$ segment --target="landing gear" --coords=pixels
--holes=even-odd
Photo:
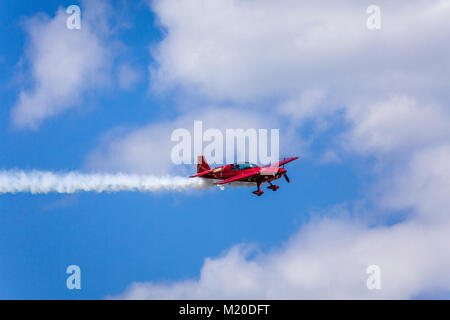
[[[269,181],[268,180],[269,186],[266,188],[273,190],[271,191],[276,191],[279,187],[278,185],[274,185]]]
[[[257,190],[252,192],[254,194],[258,196],[261,196],[264,192],[261,190],[260,189],[261,182],[257,182]],[[280,187],[277,185],[273,185],[270,181],[266,181],[270,184],[269,185],[267,188],[273,190],[271,191],[275,191]]]
[[[253,191],[252,193],[258,196],[260,196],[264,193],[261,189],[260,191],[260,182],[257,182],[257,191]]]
[[[256,196],[261,196],[264,192],[260,190],[256,190],[258,191],[254,191],[251,193],[258,195]]]

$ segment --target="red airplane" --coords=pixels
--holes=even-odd
[[[287,170],[281,167],[287,163],[297,159],[299,157],[285,158],[273,164],[261,167],[248,162],[231,164],[211,169],[203,156],[198,156],[197,174],[189,177],[199,177],[209,179],[215,179],[222,180],[214,184],[221,185],[236,181],[247,182],[252,182],[257,184],[257,190],[252,192],[258,196],[262,196],[263,192],[260,188],[260,184],[267,182],[269,183],[268,189],[275,191],[280,187],[277,185],[273,185],[271,181],[281,178],[282,175],[289,184],[290,181],[286,174]]]

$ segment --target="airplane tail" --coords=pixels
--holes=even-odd
[[[200,173],[207,170],[210,170],[210,168],[204,156],[198,156],[197,167],[197,173]]]

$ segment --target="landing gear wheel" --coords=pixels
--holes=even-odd
[[[271,185],[266,188],[273,190],[271,191],[275,191],[280,187],[278,185]]]
[[[264,192],[261,190],[260,189],[261,182],[257,182],[257,190],[252,192],[252,193],[258,195],[256,196],[261,196]]]

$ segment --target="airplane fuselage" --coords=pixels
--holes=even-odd
[[[201,177],[203,178],[220,180],[224,180],[232,177],[238,174],[247,174],[254,173],[253,176],[248,177],[238,180],[239,181],[262,183],[275,180],[280,178],[287,171],[280,167],[277,172],[267,172],[267,174],[261,174],[261,167],[257,166],[251,168],[245,169],[238,169],[237,164],[229,164],[224,166],[223,166],[212,169],[212,172],[204,175]]]

